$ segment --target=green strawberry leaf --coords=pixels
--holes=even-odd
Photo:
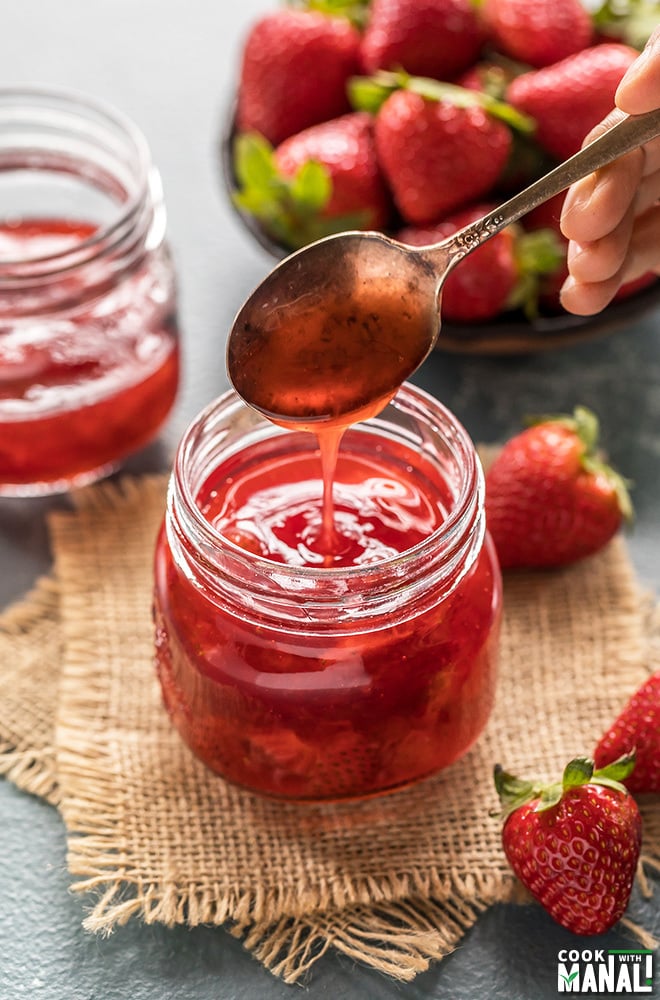
[[[315,161],[310,161],[303,164],[292,180],[289,190],[289,194],[300,211],[320,212],[329,201],[332,191],[332,182],[328,170],[321,164]]]
[[[643,49],[658,23],[658,0],[605,0],[592,14],[592,20],[599,33],[620,40],[639,50]]]
[[[604,767],[594,771],[594,777],[600,780],[607,778],[618,782],[622,782],[631,775],[636,765],[636,754],[634,750],[631,753],[625,754]]]
[[[593,454],[598,444],[600,429],[598,417],[590,410],[586,407],[579,405],[575,407],[573,416],[577,433],[584,446],[587,455]]]
[[[582,785],[590,781],[594,772],[594,763],[592,759],[588,758],[575,758],[568,763],[564,770],[562,778],[562,788],[565,790]]]
[[[368,224],[370,216],[368,211],[330,217],[323,214],[332,196],[332,178],[326,166],[316,161],[304,162],[292,177],[281,174],[277,168],[273,147],[259,133],[241,133],[236,137],[234,147],[234,171],[238,188],[231,194],[233,202],[239,210],[253,216],[273,239],[289,249],[296,249],[325,236],[350,229],[364,229]]]
[[[390,95],[395,91],[402,88],[400,74],[377,74],[373,77],[364,77],[358,76],[350,78],[347,84],[347,91],[349,100],[354,110],[363,111],[373,114],[377,113]]]
[[[357,27],[362,29],[366,24],[368,19],[370,0],[287,0],[287,5],[294,8],[315,11],[331,16],[344,17]]]
[[[536,125],[535,120],[506,103],[480,91],[472,90],[448,83],[425,77],[411,76],[403,71],[392,72],[380,71],[370,77],[354,77],[349,80],[348,87],[349,100],[355,109],[376,113],[391,94],[398,89],[404,89],[431,101],[444,101],[460,108],[480,107],[494,117],[498,118],[515,130],[527,134],[535,131]]]
[[[234,155],[234,166],[237,179],[240,185],[249,188],[261,188],[265,187],[278,177],[273,155],[273,146],[258,132],[240,133],[235,140]]]
[[[537,787],[533,782],[520,779],[503,769],[501,765],[496,764],[493,773],[494,782],[501,806],[500,815],[505,818],[521,806],[532,800],[537,795]]]
[[[551,808],[557,805],[561,799],[563,793],[563,789],[561,783],[556,783],[543,787],[539,793],[539,801],[534,812],[541,812]]]
[[[508,309],[522,308],[530,321],[538,316],[539,292],[542,277],[556,273],[565,261],[565,251],[561,240],[556,232],[549,228],[528,232],[518,231],[514,245],[514,254],[518,275],[516,283],[508,297],[506,305]]]

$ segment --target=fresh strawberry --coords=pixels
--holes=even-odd
[[[533,568],[561,566],[595,553],[613,537],[626,517],[631,517],[631,506],[625,480],[604,463],[597,450],[598,419],[585,407],[576,407],[573,417],[546,417],[507,442],[488,471],[486,478],[486,510],[488,527],[494,542],[502,568]]]
[[[476,61],[485,36],[476,5],[470,0],[373,0],[361,50],[363,67],[367,73],[373,73],[380,69],[403,69],[412,74],[450,81]]]
[[[258,131],[274,144],[314,124],[339,116],[349,110],[346,88],[347,79],[358,70],[360,34],[346,19],[311,11],[283,9],[267,14],[254,25],[245,43],[239,81],[236,121],[238,131]]]
[[[579,0],[486,0],[484,14],[490,30],[492,44],[499,51],[511,58],[538,68],[553,64],[591,45],[594,32],[590,15]]]
[[[286,247],[295,249],[331,233],[348,229],[380,229],[386,227],[391,211],[391,201],[377,162],[372,117],[364,112],[354,112],[309,128],[287,139],[275,150],[257,133],[246,133],[238,136],[235,145],[235,171],[240,187],[234,199],[238,207],[258,219],[270,236]]]
[[[547,67],[524,74],[513,80],[507,90],[507,100],[515,107],[534,118],[537,126],[535,136],[539,144],[553,157],[563,160],[577,152],[589,131],[608,114],[614,104],[614,95],[621,78],[639,53],[634,49],[620,44],[601,44],[583,50]]]
[[[561,782],[549,786],[521,780],[495,766],[495,783],[506,818],[501,832],[504,852],[515,874],[556,922],[574,933],[584,935],[603,934],[619,920],[627,908],[640,851],[642,822],[636,802],[622,783],[634,765],[633,758],[624,758],[601,770],[594,770],[593,761],[578,757],[566,766]]]
[[[353,106],[376,113],[375,134],[378,159],[404,222],[423,226],[437,222],[453,210],[486,194],[493,186],[506,164],[511,146],[511,132],[507,125],[522,129],[532,128],[531,122],[508,105],[484,94],[426,78],[411,77],[404,73],[381,72],[372,78],[357,78],[351,81],[349,91]]]
[[[284,141],[276,150],[275,161],[283,175],[293,177],[302,166],[311,161],[319,162],[328,170],[332,188],[329,200],[323,209],[323,216],[330,218],[357,213],[363,214],[363,228],[380,229],[388,222],[391,206],[389,196],[377,160],[372,116],[364,112],[354,112],[312,127]]]
[[[500,176],[507,161],[511,143],[510,133],[504,124],[493,119],[481,107],[460,108],[451,103],[430,101],[417,94],[402,90],[391,95],[379,113],[376,122],[376,142],[379,160],[390,185],[399,211],[406,221],[422,225],[431,223],[461,205],[489,192]]]
[[[651,676],[632,696],[610,728],[603,736],[597,745],[594,757],[598,767],[603,767],[625,754],[635,752],[636,764],[634,771],[625,781],[627,788],[634,792],[660,792],[660,671]]]
[[[553,237],[543,245],[537,237],[525,235],[519,227],[511,226],[493,236],[456,265],[443,286],[441,311],[443,319],[453,322],[478,322],[490,319],[511,308],[533,304],[537,278],[557,266],[559,259]],[[495,204],[483,203],[458,211],[432,228],[404,228],[398,235],[398,240],[411,245],[426,245],[441,241],[495,209]]]

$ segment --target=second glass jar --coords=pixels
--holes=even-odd
[[[36,495],[60,491],[100,478],[155,437],[174,403],[180,377],[174,271],[165,240],[165,212],[160,181],[142,133],[117,111],[80,95],[31,89],[0,91],[0,495]]]

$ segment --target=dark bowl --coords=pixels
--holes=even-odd
[[[562,348],[619,331],[652,311],[660,305],[660,278],[652,284],[632,295],[611,304],[598,314],[586,317],[565,313],[543,316],[530,321],[520,312],[505,313],[489,322],[474,324],[462,324],[443,322],[437,348],[451,353],[485,355],[508,355],[526,353],[535,353]],[[277,262],[285,257],[292,251],[273,240],[253,216],[239,209],[233,201],[232,194],[237,188],[232,152],[235,133],[234,104],[226,117],[220,140],[220,163],[225,192],[245,228],[259,245]]]

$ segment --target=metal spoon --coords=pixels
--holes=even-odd
[[[642,115],[626,117],[593,142],[495,210],[441,242],[425,247],[410,247],[376,232],[346,232],[319,240],[285,258],[253,292],[237,314],[228,340],[227,363],[229,377],[241,398],[277,422],[304,428],[323,422],[343,426],[379,411],[434,347],[440,330],[440,293],[447,276],[461,259],[508,225],[585,176],[660,134],[660,109]]]

